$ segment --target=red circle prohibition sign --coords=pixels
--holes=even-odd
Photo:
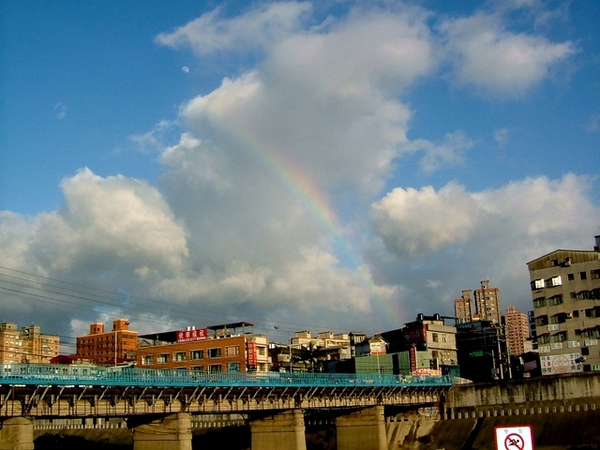
[[[522,437],[518,434],[514,433],[510,433],[512,434],[507,435],[505,439],[505,448],[508,450],[523,450],[524,448],[524,441]]]

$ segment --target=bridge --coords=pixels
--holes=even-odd
[[[311,411],[325,411],[335,415],[338,450],[382,450],[387,448],[385,433],[385,408],[418,405],[436,407],[453,384],[451,377],[419,376],[402,378],[395,375],[363,374],[271,373],[224,372],[207,374],[182,370],[155,370],[138,368],[13,364],[0,365],[0,449],[33,450],[33,422],[37,419],[72,418],[103,418],[118,417],[126,419],[133,436],[135,450],[191,450],[190,420],[192,415],[211,414],[244,414],[251,429],[252,450],[284,449],[306,450],[304,414]]]

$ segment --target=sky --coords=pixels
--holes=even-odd
[[[509,304],[524,312],[532,309],[527,262],[558,248],[591,249],[600,230],[600,35],[598,2],[524,0],[447,2],[443,0],[381,1],[258,2],[162,1],[0,1],[0,321],[40,325],[43,333],[60,335],[66,347],[98,320],[109,324],[123,316],[141,333],[245,321],[255,323],[255,331],[285,342],[289,333],[300,330],[375,333],[402,327],[419,313],[454,316],[454,299],[486,280],[499,289],[502,313]]]

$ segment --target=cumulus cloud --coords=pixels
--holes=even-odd
[[[523,310],[531,308],[526,287],[528,282],[526,262],[558,248],[592,248],[594,234],[600,219],[600,208],[589,199],[593,178],[569,174],[557,180],[539,177],[512,182],[498,189],[490,189],[479,192],[470,192],[454,181],[437,191],[428,185],[420,189],[396,188],[372,206],[374,229],[381,238],[387,251],[395,255],[396,261],[388,264],[395,269],[380,267],[376,271],[388,274],[385,281],[390,284],[396,283],[407,286],[414,295],[406,300],[416,305],[425,299],[422,288],[435,286],[438,290],[446,292],[447,303],[440,306],[451,312],[453,298],[459,297],[462,289],[470,289],[483,279],[496,277],[492,281],[504,287],[505,295],[503,305],[516,304]],[[442,293],[436,297],[438,302],[444,297]],[[444,280],[443,288],[439,286],[438,280]]]
[[[453,77],[459,83],[465,85],[474,85],[493,95],[519,96],[545,79],[558,64],[563,63],[577,51],[574,43],[569,41],[554,43],[543,36],[510,31],[505,26],[500,15],[481,12],[472,16],[448,20],[440,27],[446,42],[445,46],[453,68]]]
[[[95,269],[96,273],[122,271],[126,266],[130,277],[137,269],[146,268],[166,274],[181,268],[188,254],[185,227],[175,219],[169,207],[155,188],[142,181],[130,179],[120,176],[104,178],[95,175],[86,168],[73,177],[64,180],[62,186],[67,205],[59,211],[40,214],[28,223],[24,219],[9,215],[8,221],[18,221],[28,225],[22,227],[21,239],[13,241],[12,246],[18,245],[27,263],[34,267],[44,268],[43,273],[57,276],[87,267]],[[8,263],[8,255],[3,253],[4,264]]]

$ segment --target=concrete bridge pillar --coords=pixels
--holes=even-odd
[[[385,427],[384,406],[376,406],[356,411],[346,415],[337,417],[336,422],[337,450],[387,450],[387,440]]]
[[[192,450],[191,416],[186,413],[176,413],[146,424],[135,426],[132,431],[134,444],[132,449],[136,450]]]
[[[295,409],[256,419],[250,421],[251,435],[251,450],[306,450],[306,445],[304,415],[304,411]]]
[[[34,450],[33,435],[33,422],[30,420],[23,417],[17,417],[8,419],[0,423],[0,450]]]

